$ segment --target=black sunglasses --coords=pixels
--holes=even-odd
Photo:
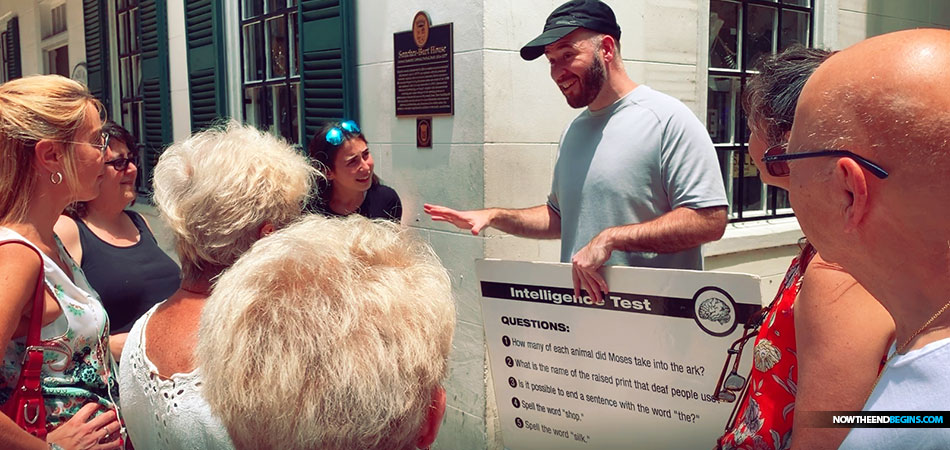
[[[852,159],[871,173],[881,179],[886,179],[889,173],[877,164],[859,155],[847,150],[840,150],[828,149],[809,152],[797,153],[792,154],[786,153],[787,149],[787,144],[780,144],[767,149],[762,160],[765,163],[767,171],[770,175],[777,177],[785,177],[789,175],[790,171],[787,161],[789,160],[828,156],[841,157],[847,157]]]
[[[731,403],[736,401],[736,396],[735,392],[741,391],[745,386],[746,382],[746,378],[739,374],[739,367],[743,350],[746,343],[751,339],[757,335],[766,315],[771,307],[764,307],[749,317],[744,327],[743,335],[733,343],[727,351],[727,358],[725,362],[715,389],[714,395],[717,400],[723,401]]]
[[[117,158],[113,160],[105,162],[104,164],[112,166],[117,172],[121,172],[126,170],[130,164],[135,164],[138,155],[128,155],[127,157]]]

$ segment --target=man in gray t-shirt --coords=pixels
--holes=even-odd
[[[572,108],[588,107],[571,124],[561,138],[551,193],[546,204],[518,210],[493,208],[471,211],[458,211],[435,205],[423,206],[433,220],[450,222],[477,235],[487,225],[511,234],[535,238],[561,238],[561,262],[572,262],[576,296],[583,288],[599,302],[608,285],[598,271],[604,264],[670,268],[702,269],[701,244],[720,238],[725,228],[727,202],[715,150],[704,127],[685,105],[673,98],[631,81],[625,71],[619,49],[620,29],[611,8],[598,0],[572,0],[557,8],[548,18],[542,34],[521,49],[521,56],[528,61],[545,54],[551,66],[551,75]]]

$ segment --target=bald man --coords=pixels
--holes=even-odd
[[[787,164],[790,175],[790,199],[804,232],[826,260],[840,264],[875,296],[896,321],[896,342],[888,355],[887,364],[865,404],[864,411],[929,411],[950,409],[950,300],[950,90],[950,30],[918,29],[874,37],[838,53],[822,65],[807,82],[799,101],[787,153],[772,159],[771,164]],[[853,428],[840,448],[950,448],[950,428]],[[849,342],[835,342],[842,352],[848,352]]]

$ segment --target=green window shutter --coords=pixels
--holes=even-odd
[[[192,0],[186,2],[186,31],[189,89],[191,116],[191,127],[193,132],[207,127],[219,118],[227,116],[227,108],[225,69],[226,68],[225,53],[223,49],[222,0]]]
[[[87,82],[90,92],[104,104],[106,111],[110,111],[110,84],[108,42],[108,37],[106,28],[107,20],[107,8],[104,0],[83,0],[83,14],[86,52]]]
[[[22,77],[22,72],[20,52],[20,43],[18,21],[18,17],[12,17],[7,23],[7,32],[5,44],[8,58],[6,62],[7,68],[8,79],[13,79]]]
[[[355,53],[352,41],[356,35],[353,23],[353,0],[301,0],[299,4],[301,64],[301,113],[304,126],[304,148],[319,127],[326,121],[341,118],[357,118],[357,92],[355,66]]]
[[[167,10],[165,0],[142,0],[139,5],[142,57],[141,68],[142,66],[141,84],[143,103],[143,136],[140,137],[145,145],[142,171],[145,188],[150,190],[152,171],[163,149],[172,139],[169,73],[168,66]]]

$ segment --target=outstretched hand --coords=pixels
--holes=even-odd
[[[431,219],[435,221],[441,221],[451,223],[460,229],[465,229],[470,230],[472,234],[477,236],[481,230],[490,224],[492,215],[491,210],[458,211],[453,209],[441,206],[428,204],[424,204],[424,212],[430,215]]]
[[[86,404],[72,417],[47,435],[47,441],[58,445],[65,449],[92,449],[101,450],[120,449],[124,447],[124,443],[119,432],[121,427],[114,411],[107,411],[94,418],[88,419],[101,407],[96,403],[91,402]]]
[[[583,248],[572,257],[572,275],[574,287],[574,295],[580,298],[582,289],[586,291],[598,305],[603,304],[605,295],[609,292],[607,284],[599,270],[609,258],[612,252],[606,241],[601,236],[597,236]]]

